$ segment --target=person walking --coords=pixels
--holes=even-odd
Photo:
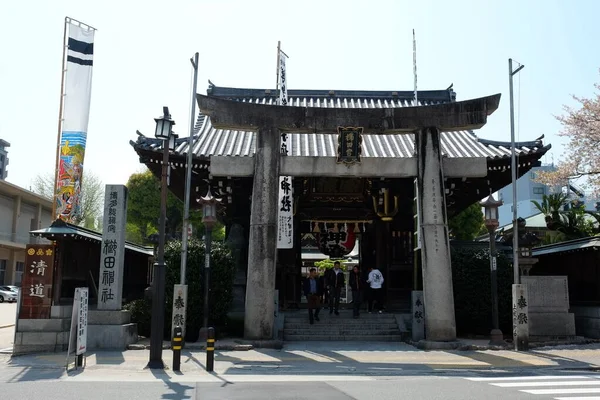
[[[379,269],[371,267],[369,270],[369,273],[367,282],[370,287],[369,292],[368,311],[370,314],[373,310],[373,303],[376,302],[378,311],[381,314],[383,311],[383,292],[382,287],[384,280],[383,275]]]
[[[320,299],[322,295],[323,290],[322,281],[317,277],[316,268],[311,268],[309,272],[309,276],[304,282],[304,293],[307,299],[308,307],[309,319],[310,325],[314,324],[314,320],[319,321],[320,303]]]
[[[335,261],[333,269],[328,271],[328,274],[326,278],[328,282],[329,292],[329,310],[330,314],[335,313],[335,315],[339,315],[339,306],[341,294],[341,289],[345,287],[345,277],[344,273],[341,269],[341,265],[339,261]]]
[[[359,318],[360,312],[359,312],[362,301],[365,284],[364,280],[361,274],[359,266],[354,266],[353,270],[350,274],[349,279],[349,283],[352,291],[353,313],[353,318]]]

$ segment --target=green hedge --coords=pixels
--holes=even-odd
[[[457,330],[458,335],[474,334],[479,335],[488,335],[492,327],[491,286],[489,249],[485,248],[463,247],[452,246],[451,250],[453,277],[454,296]],[[511,304],[513,276],[512,264],[502,253],[497,258],[498,294],[500,329],[506,334],[512,332]]]
[[[219,334],[219,328],[228,329],[227,314],[231,307],[233,299],[234,264],[230,249],[222,242],[213,242],[211,254],[210,285],[209,303],[210,307],[209,318],[209,324],[215,327]],[[186,283],[188,287],[186,334],[186,341],[197,341],[200,329],[203,321],[205,257],[205,246],[203,241],[193,239],[188,242],[188,250],[186,272]],[[166,275],[165,302],[165,340],[170,340],[174,284],[180,284],[181,248],[181,242],[175,240],[167,243],[165,250],[165,260],[167,264]],[[151,302],[141,298],[128,304],[124,307],[132,312],[132,322],[138,323],[138,334],[149,337],[150,333],[151,317]]]

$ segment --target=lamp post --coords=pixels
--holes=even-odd
[[[203,215],[202,222],[205,228],[205,263],[204,296],[203,319],[203,326],[200,332],[200,337],[205,338],[208,327],[209,313],[209,293],[210,271],[211,252],[212,242],[212,230],[217,222],[217,215],[216,217],[217,206],[221,201],[213,196],[210,189],[210,183],[208,183],[207,195],[197,200],[202,206]]]
[[[501,200],[497,202],[491,194],[485,201],[480,203],[485,210],[485,225],[489,232],[490,254],[491,293],[492,303],[492,329],[490,335],[490,345],[504,345],[503,335],[499,327],[498,299],[497,284],[497,266],[495,242],[495,231],[499,224],[498,219],[498,209],[503,203]]]
[[[159,118],[155,118],[156,126],[155,137],[163,142],[163,155],[161,181],[161,196],[159,226],[159,239],[157,256],[157,260],[154,264],[154,272],[152,302],[151,333],[149,364],[146,367],[154,369],[164,369],[164,364],[162,360],[162,345],[164,333],[165,271],[164,251],[165,247],[167,190],[167,180],[169,156],[170,147],[174,147],[176,138],[172,132],[172,128],[175,123],[171,118],[168,107],[163,107],[163,116]]]

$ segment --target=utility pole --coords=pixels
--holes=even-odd
[[[510,118],[511,140],[511,171],[512,177],[513,229],[513,252],[514,284],[520,284],[519,262],[518,255],[518,226],[517,221],[518,217],[517,206],[517,169],[515,143],[514,112],[513,80],[513,76],[523,69],[524,65],[520,65],[517,69],[513,71],[513,61],[510,57],[508,61],[509,69],[509,83],[510,105]]]

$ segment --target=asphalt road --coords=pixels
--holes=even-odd
[[[116,375],[107,375],[104,379],[100,373],[89,378],[82,374],[73,373],[68,377],[58,378],[63,372],[58,370],[31,369],[15,375],[4,367],[0,372],[0,391],[2,398],[84,399],[88,400],[121,399],[133,400],[170,399],[217,400],[315,400],[373,400],[422,399],[426,400],[513,399],[521,400],[576,399],[599,399],[600,389],[600,376],[591,373],[542,375],[532,370],[509,375],[496,372],[483,374],[479,377],[427,375],[391,377],[325,377],[299,380],[292,376],[282,379],[256,376],[256,381],[240,380],[235,377],[215,377],[213,382],[195,382],[193,376],[180,376],[176,379],[170,379],[163,375],[158,374],[147,379],[120,380]]]
[[[0,352],[5,349],[12,348],[14,337],[14,328],[16,309],[16,303],[0,303]]]
[[[10,303],[4,302],[0,304],[0,326],[11,325],[15,323],[16,312],[17,304],[15,303]]]

